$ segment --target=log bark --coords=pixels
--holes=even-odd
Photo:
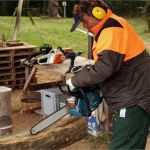
[[[54,125],[50,127],[46,130],[37,135],[31,135],[27,132],[28,133],[16,135],[2,139],[0,139],[0,150],[57,150],[55,149],[59,150],[59,149],[71,144],[83,138],[87,134],[86,129],[87,129],[85,121],[85,119],[81,118],[68,118],[58,122]]]

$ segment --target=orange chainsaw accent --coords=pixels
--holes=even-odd
[[[63,53],[61,52],[57,52],[54,59],[54,64],[61,64],[65,59],[65,57]]]

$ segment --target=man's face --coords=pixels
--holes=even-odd
[[[84,29],[85,27],[89,32],[93,32],[91,30],[99,21],[94,18],[93,17],[86,14],[83,14],[82,16],[82,20],[81,21],[83,25]]]

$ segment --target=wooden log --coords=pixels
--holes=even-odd
[[[57,64],[41,65],[36,65],[37,70],[34,77],[36,82],[32,84],[29,86],[30,90],[38,90],[46,88],[51,88],[53,86],[58,85],[58,83],[62,82],[64,79],[64,75],[66,78],[70,75],[65,73],[67,72],[65,71],[68,71],[70,64],[70,60],[66,59],[62,64]],[[75,61],[75,66],[82,65],[84,65],[88,63],[88,59],[83,57],[78,56]]]
[[[83,138],[87,133],[87,129],[86,122],[84,118],[74,118],[66,117],[57,122],[48,128],[44,131],[36,135],[30,135],[29,131],[30,127],[29,124],[31,124],[31,120],[32,121],[36,119],[32,117],[36,117],[38,116],[33,116],[33,114],[23,114],[22,117],[17,114],[16,119],[12,120],[17,123],[18,123],[18,119],[20,121],[21,125],[13,125],[17,128],[13,131],[17,133],[14,133],[13,135],[0,138],[0,150],[57,150],[64,147],[69,145]],[[25,127],[25,124],[28,125],[28,128]],[[25,121],[24,122],[24,123],[21,122]]]
[[[2,135],[10,133],[12,128],[11,113],[11,89],[6,87],[0,86],[0,135]]]

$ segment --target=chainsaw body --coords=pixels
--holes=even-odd
[[[86,117],[90,116],[93,111],[97,108],[102,101],[103,97],[99,95],[99,90],[95,88],[80,88],[76,90],[77,91],[72,94],[73,96],[74,94],[75,99],[75,103],[74,108],[72,107],[73,108],[68,108],[68,113],[69,111],[70,115],[75,116],[82,116]]]
[[[21,64],[31,67],[33,67],[33,65],[38,64],[60,64],[66,59],[70,59],[70,64],[68,69],[66,73],[72,72],[71,71],[71,70],[74,66],[74,64],[76,57],[81,55],[83,53],[79,52],[76,52],[72,50],[65,50],[60,47],[59,47],[55,49],[53,49],[50,45],[46,44],[42,45],[44,46],[41,46],[39,51],[34,53],[30,57],[23,59],[20,60]]]

